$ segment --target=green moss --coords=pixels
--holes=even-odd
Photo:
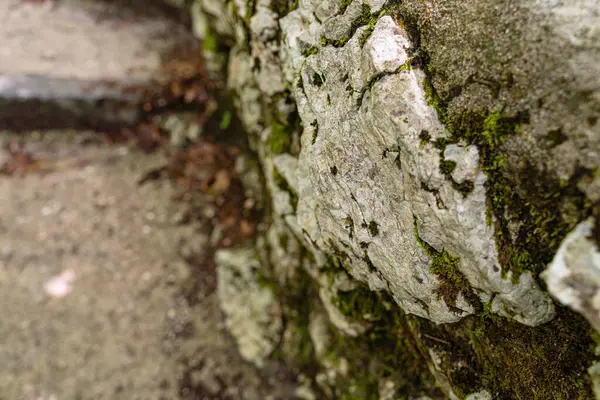
[[[424,67],[426,77],[424,84],[427,102],[434,107],[452,137],[437,140],[432,144],[442,151],[447,144],[461,141],[478,147],[481,165],[488,178],[486,185],[488,212],[486,218],[489,224],[495,224],[496,244],[499,252],[500,266],[504,272],[513,271],[513,279],[524,270],[531,270],[535,276],[552,258],[561,240],[575,224],[590,215],[591,207],[577,187],[578,180],[588,175],[589,171],[579,169],[572,179],[562,183],[551,171],[533,165],[527,161],[525,154],[518,154],[519,146],[507,146],[512,137],[520,135],[529,122],[527,112],[506,115],[503,111],[479,109],[466,112],[448,108],[448,102],[454,98],[456,92],[450,93],[447,98],[440,98],[433,85],[434,78],[443,79],[443,73],[438,74],[430,66],[428,54],[419,47],[421,31],[428,29],[411,12],[407,5],[403,10],[407,17],[405,21],[413,43],[417,43],[418,63]],[[444,354],[441,367],[449,377],[452,386],[460,397],[479,388],[487,389],[494,399],[593,399],[586,370],[594,358],[589,325],[580,316],[560,307],[557,317],[549,323],[533,328],[492,315],[489,302],[484,307],[483,318],[468,317],[455,324],[435,325],[420,319],[419,329],[423,352],[432,347]],[[549,141],[562,141],[561,135],[549,135]],[[430,138],[422,137],[422,144],[429,142]],[[510,231],[509,225],[519,227]]]
[[[298,73],[298,75],[296,81],[296,87],[301,90],[304,91],[304,87],[303,80],[301,73]]]
[[[380,399],[379,384],[380,379],[388,379],[397,384],[396,396],[418,397],[427,394],[437,398],[442,398],[428,371],[427,365],[414,341],[408,318],[399,308],[387,293],[371,291],[364,283],[357,283],[357,288],[351,291],[339,292],[334,302],[342,314],[352,320],[358,321],[368,326],[367,330],[357,337],[346,337],[334,331],[334,339],[331,348],[331,356],[335,359],[343,357],[349,362],[347,377],[340,377],[332,397],[342,399]]]
[[[309,57],[309,56],[318,54],[319,52],[319,48],[316,46],[311,46],[307,48],[306,48],[302,51],[302,55],[305,57]]]
[[[279,236],[279,243],[281,248],[287,251],[289,243],[289,238],[288,236],[283,234]]]
[[[481,333],[478,335],[470,334],[470,341],[481,370],[481,384],[489,390],[498,394],[498,399],[554,399],[558,398],[573,399],[592,399],[587,372],[591,356],[592,342],[589,338],[590,327],[580,318],[569,315],[560,309],[558,317],[548,324],[534,328],[528,327],[518,323],[497,318],[488,318],[476,323]]]
[[[327,94],[327,105],[330,106],[332,104],[330,94]]]
[[[217,38],[213,35],[212,31],[207,27],[205,31],[204,37],[202,40],[202,48],[203,52],[208,53],[216,53],[218,49],[218,42]]]
[[[232,112],[228,110],[227,110],[223,112],[219,126],[220,130],[227,130],[229,127],[231,123],[233,116]]]
[[[315,72],[312,77],[312,82],[315,86],[320,87],[324,84],[325,80],[319,73]]]
[[[376,221],[371,221],[368,225],[368,230],[371,237],[374,237],[378,235],[379,233],[379,227]]]
[[[582,176],[591,175],[590,171],[581,168],[567,182],[561,182],[551,171],[541,170],[523,158],[518,166],[513,164],[509,166],[506,162],[510,155],[508,150],[502,145],[511,137],[521,134],[521,126],[529,122],[528,114],[524,112],[511,116],[503,115],[501,111],[484,112],[480,110],[472,112],[449,114],[445,103],[436,93],[431,83],[433,70],[427,68],[425,84],[427,102],[437,110],[441,120],[452,134],[449,138],[435,140],[434,145],[442,152],[447,144],[461,141],[478,146],[482,167],[488,178],[485,186],[490,210],[486,218],[488,223],[495,222],[496,243],[500,258],[500,266],[505,274],[511,271],[513,280],[518,281],[520,274],[526,270],[532,271],[535,277],[550,262],[561,241],[574,226],[592,213],[592,206],[577,186]],[[453,187],[466,195],[474,188],[473,182],[453,183]],[[510,232],[511,220],[520,228],[515,232]]]
[[[337,14],[343,14],[349,5],[351,4],[352,0],[340,0],[339,9],[339,13]]]
[[[372,15],[370,11],[370,6],[363,4],[361,14],[351,24],[350,29],[350,33],[348,37],[344,37],[336,40],[332,40],[325,37],[321,37],[321,43],[324,45],[331,45],[337,48],[345,45],[348,41],[355,33],[358,28],[362,26],[367,25],[370,23],[375,23],[377,18],[374,14]],[[375,22],[371,21],[375,18]]]
[[[430,141],[431,137],[431,136],[427,130],[422,130],[419,135],[419,137],[421,141],[420,144],[422,148],[424,146]]]
[[[349,230],[349,237],[352,238],[354,234],[354,223],[351,217],[348,215],[345,219],[344,221],[344,225],[347,230]]]
[[[440,170],[444,175],[448,175],[450,174],[455,170],[456,166],[456,162],[449,160],[442,160],[440,163]]]
[[[298,200],[298,195],[296,191],[292,188],[284,177],[280,173],[276,167],[273,167],[273,177],[275,185],[280,189],[290,194],[290,203],[295,213],[297,208]]]
[[[451,255],[443,248],[440,252],[422,239],[419,234],[416,217],[414,217],[414,235],[417,242],[425,252],[425,253],[431,260],[430,267],[430,271],[436,275],[440,281],[440,286],[436,290],[436,294],[445,301],[445,302],[451,309],[455,307],[459,292],[477,309],[481,309],[481,304],[478,297],[474,292],[469,282],[459,268],[460,264],[459,258]]]
[[[255,13],[256,11],[256,0],[246,0],[246,10],[245,21],[248,25],[250,22],[250,20]]]
[[[290,12],[298,8],[299,4],[298,0],[271,0],[271,8],[277,13],[280,18],[286,15]]]
[[[289,333],[285,335],[287,340],[281,342],[271,358],[283,363],[287,370],[297,374],[301,372],[313,380],[319,367],[315,355],[309,330],[310,314],[312,307],[310,299],[314,298],[318,295],[313,281],[303,269],[296,270],[292,276],[282,282],[275,277],[273,269],[262,271],[261,282],[272,290],[282,309],[284,330]],[[302,258],[307,257],[309,253],[304,249],[302,253]]]
[[[413,67],[410,66],[412,59],[408,59],[405,63],[398,67],[395,71],[391,72],[380,72],[374,75],[365,86],[360,95],[357,99],[357,107],[361,107],[364,95],[368,91],[370,91],[375,84],[377,82],[386,76],[396,74],[405,71],[409,70]]]
[[[492,151],[509,136],[517,132],[518,126],[503,118],[499,112],[491,112],[485,119],[483,123],[483,131],[481,134],[485,139],[491,151]]]
[[[280,123],[275,120],[271,124],[271,128],[270,135],[266,143],[272,152],[276,154],[280,154],[290,152],[291,146],[291,133],[289,127]]]

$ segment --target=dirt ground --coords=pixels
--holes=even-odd
[[[234,343],[225,330],[216,295],[207,285],[196,285],[196,300],[189,300],[190,282],[215,280],[214,271],[193,269],[181,257],[207,249],[207,239],[198,223],[181,224],[185,204],[172,201],[175,188],[168,180],[152,180],[140,186],[139,180],[148,171],[165,163],[164,155],[159,151],[148,155],[129,145],[106,144],[93,133],[60,131],[21,136],[26,150],[42,161],[32,172],[0,176],[0,354],[0,400],[119,399],[292,399],[292,387],[281,383],[277,375],[264,376],[240,358]],[[4,132],[0,136],[2,146],[10,147],[17,136]],[[5,150],[0,157],[0,164],[5,163],[9,156]]]
[[[230,192],[232,201],[215,205],[195,203],[194,216],[189,214],[190,202],[173,200],[183,190],[162,173],[140,185],[141,178],[168,164],[164,146],[151,153],[142,151],[156,148],[159,129],[149,122],[137,132],[137,141],[127,142],[124,136],[70,130],[6,132],[8,125],[0,126],[0,400],[55,400],[124,399],[128,400],[293,399],[294,381],[277,366],[259,371],[241,359],[233,339],[228,335],[215,290],[217,277],[213,260],[215,245],[208,239],[216,215],[230,221],[221,241],[224,246],[234,246],[252,236],[257,221],[246,216],[244,188],[231,174],[232,163],[227,154],[214,156],[222,148],[209,143],[196,150],[195,158],[180,158],[182,183]],[[0,99],[9,77],[26,74],[47,79],[64,78],[88,81],[140,79],[149,82],[161,81],[164,72],[188,79],[186,74],[172,72],[170,52],[191,37],[176,11],[157,0],[0,0]],[[157,102],[162,108],[171,101],[189,111],[196,109],[199,120],[210,98],[203,90],[209,84],[192,65],[195,76],[170,100]],[[27,111],[10,117],[20,124],[38,118]],[[208,179],[216,172],[209,188],[195,178],[202,174]],[[188,163],[203,161],[190,170]],[[184,54],[193,54],[194,43]]]

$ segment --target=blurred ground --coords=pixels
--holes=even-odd
[[[280,376],[265,377],[240,359],[233,342],[224,329],[222,316],[214,292],[214,268],[187,264],[184,259],[211,250],[201,222],[182,223],[188,205],[172,201],[176,190],[169,180],[152,180],[140,185],[140,178],[166,162],[160,151],[149,155],[132,146],[107,144],[97,140],[98,134],[61,131],[27,135],[22,149],[33,157],[44,160],[26,174],[25,162],[9,176],[0,176],[0,316],[0,398],[5,400],[22,399],[241,399],[292,398],[289,389],[279,381]],[[15,140],[15,136],[5,132],[0,137],[4,145]]]
[[[241,359],[234,343],[226,331],[215,292],[217,283],[213,256],[217,248],[237,246],[252,238],[258,219],[257,198],[249,198],[234,167],[241,150],[204,140],[193,143],[214,109],[210,86],[198,62],[197,43],[189,45],[189,33],[176,10],[157,0],[0,0],[0,99],[11,77],[26,74],[54,84],[62,79],[103,83],[113,89],[112,81],[140,80],[155,87],[131,105],[143,115],[137,126],[119,131],[97,132],[63,129],[73,117],[91,119],[81,101],[75,101],[60,119],[53,114],[60,107],[50,108],[50,119],[39,122],[43,109],[57,99],[36,97],[41,91],[27,92],[34,100],[26,104],[6,95],[0,108],[11,108],[0,120],[0,400],[124,399],[128,400],[293,399],[293,378],[276,364],[259,371]],[[107,99],[98,98],[90,107],[99,108]],[[174,143],[186,147],[186,151],[173,151]],[[36,130],[38,125],[55,129],[42,132]],[[185,115],[191,115],[191,124],[182,123]],[[19,133],[9,130],[9,125],[19,127]],[[111,112],[123,105],[115,102]]]

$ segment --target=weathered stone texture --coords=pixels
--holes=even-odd
[[[463,0],[386,2],[355,0],[351,2],[301,0],[296,4],[282,0],[218,2],[201,0],[196,3],[198,33],[216,35],[232,47],[227,62],[221,59],[239,116],[259,157],[272,207],[269,248],[284,270],[303,267],[314,281],[322,306],[332,324],[347,337],[360,337],[370,326],[340,310],[338,297],[366,286],[372,291],[389,294],[404,313],[420,317],[428,327],[454,323],[484,366],[489,367],[470,329],[487,332],[488,320],[513,325],[518,332],[550,322],[562,328],[575,316],[559,308],[540,286],[539,273],[559,250],[554,266],[544,276],[553,295],[594,321],[587,292],[572,295],[571,281],[579,279],[573,271],[566,280],[565,269],[587,270],[595,256],[568,259],[559,242],[582,220],[600,214],[600,185],[597,169],[600,164],[600,85],[597,78],[600,67],[600,4],[592,0],[572,2]],[[496,394],[482,389],[483,384],[460,389],[447,362],[432,349],[427,356],[429,367],[447,397],[494,398],[501,391],[528,397],[527,388],[508,389],[505,382],[493,384]],[[275,239],[282,234],[300,250],[295,262]],[[571,395],[579,389],[558,392],[534,390],[538,393]],[[562,280],[557,283],[554,270],[562,265]],[[310,336],[323,338],[312,323]],[[590,250],[594,245],[591,239],[581,239]],[[412,336],[419,336],[419,328],[411,325]],[[517,347],[528,348],[527,337]],[[563,247],[578,239],[571,236]],[[322,343],[315,350],[323,354]]]

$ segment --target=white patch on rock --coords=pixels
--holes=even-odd
[[[571,232],[566,237],[550,265],[541,275],[547,283],[549,292],[560,302],[570,307],[584,316],[596,330],[600,330],[600,252],[592,235],[594,219],[590,218],[580,224]]]
[[[373,32],[367,41],[365,47],[365,54],[372,63],[376,72],[394,72],[409,59],[406,50],[411,46],[405,31],[401,30],[391,17],[385,16],[377,21]]]
[[[330,334],[328,330],[329,322],[327,316],[322,313],[317,313],[313,312],[310,316],[309,327],[309,332],[317,359],[323,359],[327,354],[331,340]]]
[[[453,144],[451,144],[446,146],[444,153],[445,160],[456,162],[456,167],[451,174],[452,178],[458,183],[462,183],[468,181],[475,181],[480,171],[479,168],[479,153],[476,146],[471,146],[463,147]]]
[[[465,397],[465,400],[492,400],[492,397],[490,393],[485,390],[483,390],[478,392],[470,394]]]
[[[267,8],[261,7],[260,6],[250,20],[250,28],[253,33],[257,36],[259,40],[265,42],[273,39],[276,37],[278,25],[277,20],[277,14]]]
[[[387,0],[365,0],[364,3],[369,6],[370,6],[371,13],[374,13],[380,10],[385,4]]]
[[[592,382],[592,385],[594,393],[596,399],[600,399],[600,362],[597,361],[592,364],[590,368],[588,368],[588,373]]]
[[[276,347],[281,334],[282,327],[281,312],[279,305],[270,289],[260,286],[258,279],[258,272],[260,268],[260,264],[253,249],[239,249],[235,250],[219,250],[215,257],[217,265],[218,281],[217,294],[223,311],[226,317],[226,324],[229,331],[236,340],[240,353],[243,358],[259,367],[263,366],[264,362]]]

